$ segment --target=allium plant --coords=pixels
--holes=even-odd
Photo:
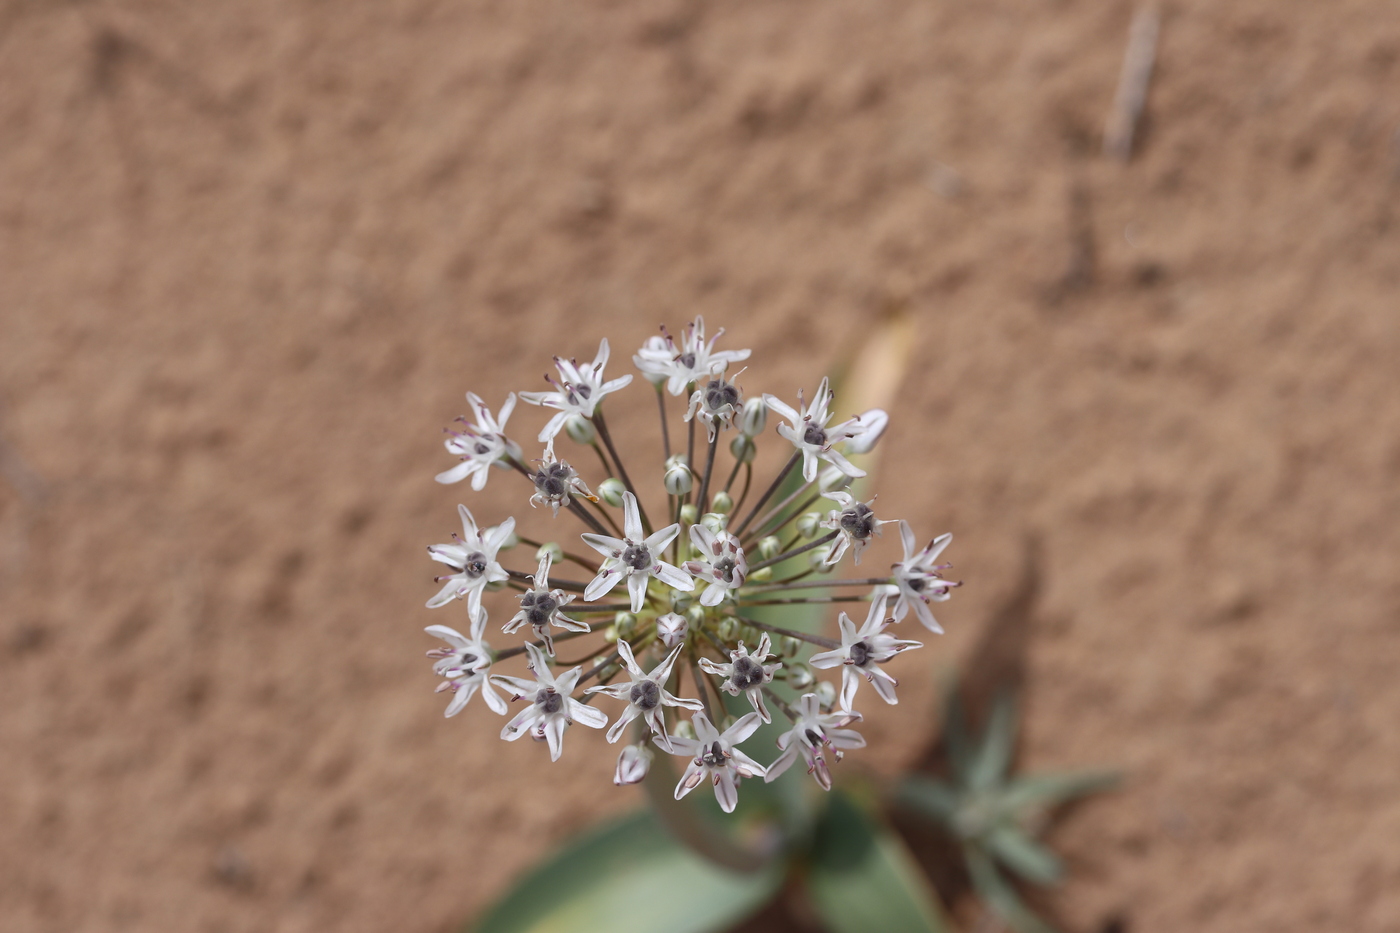
[[[890,633],[903,619],[914,618],[931,632],[941,632],[928,603],[945,600],[957,583],[941,577],[948,565],[933,563],[950,540],[943,534],[920,551],[908,522],[898,522],[903,553],[886,575],[869,575],[871,547],[891,518],[877,517],[874,498],[862,502],[845,488],[866,473],[848,457],[869,452],[884,432],[889,416],[875,408],[833,424],[834,396],[827,378],[794,406],[771,394],[746,396],[727,368],[750,357],[750,350],[718,350],[698,316],[677,339],[665,331],[645,342],[631,360],[654,390],[661,422],[654,463],[625,465],[604,415],[604,398],[628,388],[633,376],[605,377],[610,352],[605,338],[591,364],[557,358],[550,391],[509,393],[497,417],[471,392],[472,420],[448,436],[445,447],[462,462],[435,477],[446,485],[470,478],[473,490],[482,491],[496,468],[521,505],[548,505],[556,521],[576,521],[581,527],[551,543],[517,536],[514,517],[483,531],[466,506],[459,506],[464,532],[428,551],[451,570],[429,608],[462,602],[468,613],[470,639],[441,624],[426,629],[452,646],[429,652],[453,697],[446,714],[455,716],[478,692],[491,713],[510,716],[501,733],[507,741],[530,735],[560,759],[569,727],[578,722],[611,744],[633,735],[619,756],[614,783],[633,784],[644,779],[657,750],[686,758],[675,798],[709,783],[724,811],[734,811],[742,779],[773,778],[801,759],[819,787],[832,788],[831,766],[866,743],[851,726],[863,718],[853,707],[858,696],[897,703],[896,680],[883,667],[893,656],[922,644]],[[776,626],[759,618],[765,605],[869,603],[859,628],[844,611],[829,622],[839,638]],[[507,636],[524,630],[524,644],[491,647],[483,592],[509,587],[520,605],[495,625]],[[504,433],[517,399],[554,410],[530,446]],[[555,451],[561,435],[595,453],[601,468],[587,476]],[[561,660],[565,642],[599,629],[607,646],[581,659]],[[787,721],[776,749],[752,748],[751,738],[775,711]],[[772,443],[788,455],[774,476],[755,477],[757,447]],[[522,567],[508,567],[500,558],[523,542],[536,550]],[[518,657],[528,662],[528,676],[507,675],[499,666]],[[836,577],[848,558],[868,572],[864,576]],[[735,720],[721,693],[752,709]],[[813,669],[832,672],[832,681],[819,682]],[[767,430],[769,411],[777,415],[775,432]]]

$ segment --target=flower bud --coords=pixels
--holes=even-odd
[[[706,512],[700,519],[700,523],[712,532],[717,534],[725,530],[727,523],[727,519],[725,515],[713,512]]]
[[[552,562],[557,564],[564,560],[564,553],[561,545],[555,542],[546,542],[537,549],[535,555],[535,561],[538,562],[547,553],[551,555]]]
[[[804,514],[797,519],[796,526],[799,534],[806,538],[811,538],[816,536],[818,530],[823,517],[819,512],[809,512]]]
[[[834,491],[843,489],[850,485],[852,478],[833,466],[825,469],[819,474],[818,481],[819,488],[824,492]]]
[[[864,454],[874,447],[884,432],[888,424],[889,418],[888,414],[882,409],[872,409],[858,416],[857,420],[860,424],[862,429],[860,433],[848,440],[845,445],[846,454]]]
[[[745,402],[739,420],[739,428],[742,434],[751,438],[756,436],[762,432],[766,424],[767,406],[761,397],[752,397]]]
[[[810,553],[809,563],[812,568],[820,573],[828,573],[835,569],[836,564],[828,564],[828,559],[832,549],[832,545],[825,545],[825,546],[814,548]]]
[[[675,613],[667,613],[657,618],[656,623],[658,638],[667,649],[673,649],[684,641],[688,630],[688,622],[685,617]]]
[[[667,493],[672,496],[683,496],[691,490],[693,483],[693,477],[689,468],[682,463],[678,463],[668,466],[664,474],[663,482]]]
[[[677,723],[671,733],[673,736],[693,740],[697,737],[693,724],[688,720],[682,720]]]
[[[619,665],[615,663],[611,663],[601,668],[598,675],[600,681],[605,683],[619,672]]]
[[[619,755],[613,783],[620,786],[639,783],[646,777],[653,759],[653,753],[645,744],[627,745]]]
[[[737,638],[739,631],[739,622],[731,616],[727,616],[721,620],[717,628],[717,635],[721,641],[727,643],[734,642]]]
[[[687,592],[676,590],[670,590],[669,595],[671,611],[683,613],[687,611],[694,602],[694,597],[693,592]]]
[[[591,445],[596,437],[596,432],[591,420],[579,414],[572,414],[565,420],[565,431],[570,438],[577,443],[584,445]]]
[[[757,549],[760,558],[765,560],[770,559],[776,556],[780,553],[781,545],[780,539],[776,536],[770,535],[762,539],[758,542]]]
[[[618,631],[616,625],[610,625],[604,630],[603,634],[604,638],[607,643],[615,643],[618,639]]]
[[[484,589],[491,592],[495,592],[505,588],[506,586],[506,581],[488,581],[485,585]]]
[[[787,673],[787,682],[793,688],[800,691],[810,688],[815,682],[815,677],[812,671],[804,662],[785,662],[785,669]]]
[[[835,703],[837,696],[837,692],[834,684],[830,681],[823,680],[817,683],[814,691],[822,708],[830,709]]]
[[[756,446],[750,436],[743,434],[738,434],[730,441],[730,451],[736,460],[747,463],[752,462],[756,454]]]
[[[685,614],[690,625],[698,626],[703,623],[705,616],[705,607],[697,603],[693,603],[686,609]]]
[[[778,645],[780,650],[780,654],[787,657],[794,657],[801,651],[802,645],[802,641],[792,636],[782,636],[778,641]]]
[[[635,615],[628,612],[620,612],[615,615],[613,626],[618,634],[619,638],[630,640],[634,635],[636,631],[638,621]]]
[[[598,496],[607,504],[614,507],[621,507],[623,500],[623,493],[627,491],[625,484],[619,479],[615,477],[609,477],[601,482],[597,489]]]
[[[687,503],[680,509],[680,520],[682,524],[694,524],[697,520],[699,512],[696,506],[692,503]]]
[[[729,494],[721,490],[712,497],[711,508],[712,513],[727,514],[733,509],[733,501]]]
[[[752,583],[762,583],[770,581],[773,576],[773,566],[766,566],[750,572],[747,577],[747,582]]]

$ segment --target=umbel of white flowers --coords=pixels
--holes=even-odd
[[[863,680],[886,703],[895,704],[897,682],[884,665],[921,642],[896,637],[889,630],[912,614],[930,633],[942,631],[930,608],[960,583],[942,578],[949,565],[935,563],[952,538],[941,534],[921,549],[908,522],[898,521],[903,554],[886,576],[834,577],[846,554],[858,565],[889,522],[845,488],[866,473],[848,457],[868,452],[884,433],[889,417],[877,408],[832,424],[834,397],[825,377],[808,403],[800,392],[795,407],[769,393],[749,398],[727,375],[729,365],[749,359],[750,350],[718,350],[699,316],[676,338],[664,329],[631,358],[655,395],[660,421],[657,463],[631,468],[622,461],[604,416],[603,400],[631,385],[632,375],[606,379],[610,345],[604,338],[591,364],[556,357],[550,391],[509,393],[496,417],[478,395],[467,393],[472,415],[444,444],[461,461],[435,478],[446,485],[470,479],[473,490],[484,490],[494,469],[519,475],[520,502],[570,513],[581,525],[581,548],[519,537],[513,517],[483,530],[467,506],[459,505],[462,533],[427,550],[449,570],[427,607],[465,605],[468,636],[440,623],[425,629],[446,644],[428,652],[451,700],[445,714],[454,717],[479,693],[487,710],[509,718],[500,735],[509,742],[530,734],[559,760],[570,725],[583,724],[611,744],[633,735],[619,755],[614,782],[626,785],[644,780],[657,748],[686,759],[675,797],[708,782],[725,812],[734,810],[743,778],[773,779],[801,758],[820,787],[831,788],[830,765],[866,743],[850,726],[863,718],[853,707]],[[838,611],[839,639],[777,627],[758,618],[764,606],[799,603],[867,603],[863,624]],[[526,461],[521,444],[504,432],[519,399],[554,412],[536,436],[542,455]],[[489,621],[483,594],[504,589],[517,598],[500,630],[505,636],[526,630],[520,644],[494,648],[485,640]],[[755,482],[754,461],[771,411],[782,419],[773,435],[788,452],[785,464],[770,480]],[[767,766],[739,748],[775,710],[790,724]],[[555,450],[561,433],[602,466],[588,480]],[[591,634],[596,644],[579,660],[560,661],[556,644]],[[523,568],[506,568],[501,555],[525,544],[535,549]],[[674,434],[666,397],[682,397],[682,428]],[[516,658],[525,660],[528,677],[502,673],[496,666]],[[570,563],[588,579],[550,578],[562,563]],[[726,693],[752,710],[735,719],[720,696]],[[840,669],[840,687],[815,672]]]

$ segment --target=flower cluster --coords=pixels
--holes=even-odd
[[[428,608],[465,602],[469,636],[441,624],[425,629],[447,644],[429,652],[442,690],[454,693],[445,715],[457,715],[478,692],[490,711],[509,718],[500,735],[509,742],[529,734],[560,759],[567,730],[576,723],[601,731],[610,744],[632,735],[619,757],[614,782],[632,784],[645,778],[656,748],[688,760],[674,794],[678,798],[707,781],[724,810],[733,811],[742,778],[775,779],[801,757],[820,787],[831,788],[830,763],[866,743],[850,726],[863,718],[853,707],[863,679],[885,703],[896,703],[896,681],[883,666],[897,654],[921,645],[888,632],[911,613],[931,632],[941,632],[929,604],[947,599],[958,583],[941,577],[948,565],[935,563],[951,538],[943,534],[921,549],[908,522],[898,521],[904,556],[883,576],[842,579],[832,576],[848,553],[854,565],[889,521],[847,489],[866,473],[849,458],[869,451],[887,428],[887,414],[877,408],[832,425],[833,394],[827,379],[795,407],[770,394],[747,398],[728,374],[729,365],[748,359],[750,350],[718,350],[698,316],[677,339],[663,329],[632,357],[655,392],[661,419],[662,468],[634,474],[623,464],[603,414],[604,399],[632,383],[631,375],[605,379],[610,347],[604,338],[592,364],[556,358],[551,391],[510,393],[495,418],[479,396],[467,394],[473,415],[463,431],[450,431],[445,445],[461,462],[435,478],[446,485],[470,478],[473,490],[484,489],[494,468],[521,475],[531,491],[520,500],[569,512],[582,524],[581,549],[519,537],[513,517],[483,531],[467,506],[459,506],[463,532],[428,552],[450,570]],[[838,612],[839,640],[766,623],[763,607],[786,603],[869,603],[862,624]],[[536,438],[545,448],[532,462],[504,431],[517,400],[555,410]],[[529,626],[525,643],[495,650],[486,641],[485,591],[511,589],[519,605],[500,631],[509,636]],[[753,463],[771,411],[782,419],[775,432],[791,453],[775,478],[755,484]],[[766,766],[739,749],[777,710],[790,726],[777,740],[777,757]],[[592,447],[605,475],[591,485],[555,451],[561,433],[577,446]],[[684,398],[685,450],[673,450],[666,396]],[[574,662],[559,660],[559,643],[591,634],[604,644]],[[501,553],[523,545],[534,546],[534,573],[503,566]],[[661,486],[645,502],[632,476],[660,475]],[[503,661],[524,656],[528,677],[492,670]],[[550,578],[567,561],[587,579]],[[841,684],[818,680],[815,671],[839,669]],[[726,694],[747,711],[736,717],[726,708]],[[729,464],[715,462],[726,434]]]

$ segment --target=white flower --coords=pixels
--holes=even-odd
[[[889,416],[883,409],[872,409],[854,417],[847,422],[849,438],[844,445],[845,452],[852,455],[863,454],[872,449],[883,434],[888,424]]]
[[[427,633],[448,642],[451,648],[435,648],[427,652],[428,657],[436,659],[433,667],[434,673],[447,679],[438,686],[437,691],[452,690],[454,695],[445,712],[446,718],[456,715],[479,689],[489,709],[503,716],[507,711],[506,703],[494,690],[488,680],[491,664],[491,649],[482,639],[487,619],[485,610],[479,607],[471,616],[471,638],[465,637],[454,629],[441,625],[432,625],[425,628]]]
[[[453,535],[455,543],[429,546],[428,550],[433,559],[445,564],[454,570],[454,574],[436,578],[438,582],[447,581],[440,592],[426,603],[428,608],[437,608],[456,598],[467,597],[469,612],[474,612],[480,607],[482,590],[489,583],[508,580],[510,576],[496,560],[497,553],[514,531],[515,520],[511,517],[482,536],[471,513],[463,504],[458,506],[463,525],[463,536]]]
[[[519,458],[521,452],[519,447],[502,433],[516,403],[516,395],[511,393],[501,408],[499,418],[494,418],[481,398],[470,392],[465,395],[475,413],[475,424],[468,424],[463,432],[448,431],[450,436],[444,441],[448,451],[461,457],[462,463],[435,476],[437,482],[445,484],[456,483],[471,475],[473,489],[478,491],[485,487],[491,465],[507,466],[502,460],[509,458]],[[465,417],[456,419],[466,425]]]
[[[692,757],[673,793],[678,801],[707,778],[712,782],[718,802],[726,813],[733,811],[737,803],[737,788],[741,778],[764,776],[767,769],[733,746],[748,739],[762,723],[757,713],[751,712],[739,718],[722,734],[717,731],[704,712],[696,712],[692,718],[696,739],[671,736],[671,753]]]
[[[681,569],[661,560],[659,556],[680,531],[679,523],[672,524],[644,538],[636,498],[630,491],[623,493],[625,538],[621,539],[590,533],[583,534],[581,538],[605,557],[598,574],[587,586],[584,595],[586,601],[594,601],[609,592],[626,576],[631,599],[631,611],[639,612],[645,602],[648,580],[653,576],[675,589],[688,592],[694,590],[694,581]]]
[[[614,778],[614,783],[619,786],[639,783],[644,780],[649,770],[654,754],[647,745],[640,743],[624,747],[619,755]]]
[[[740,693],[746,694],[756,712],[764,722],[770,722],[771,718],[763,699],[763,686],[771,682],[776,671],[782,667],[782,663],[766,665],[762,662],[771,655],[769,634],[763,633],[756,651],[751,656],[742,642],[730,653],[731,661],[726,664],[719,664],[707,658],[700,659],[699,664],[707,672],[725,677],[719,689],[737,697]]]
[[[820,522],[820,527],[835,530],[839,532],[825,560],[827,567],[836,564],[848,549],[853,547],[853,562],[859,566],[862,550],[868,545],[872,536],[880,534],[879,527],[887,520],[877,520],[871,507],[874,499],[867,503],[858,502],[848,493],[840,491],[824,492],[823,496],[840,504],[842,509],[830,511],[826,519]]]
[[[885,610],[889,595],[888,589],[879,588],[872,597],[871,606],[866,621],[858,631],[846,612],[840,612],[841,648],[813,655],[808,661],[813,668],[828,669],[844,665],[839,707],[843,709],[850,709],[859,684],[859,675],[863,675],[888,704],[897,704],[897,698],[894,691],[898,681],[876,665],[887,661],[905,649],[923,647],[919,642],[897,639],[882,632],[886,625]]]
[[[786,771],[794,762],[799,752],[807,763],[808,771],[824,790],[831,790],[832,783],[823,748],[832,749],[835,760],[840,762],[846,749],[862,748],[867,744],[861,734],[843,727],[862,718],[859,713],[843,710],[822,714],[819,697],[812,692],[804,695],[797,705],[797,716],[791,729],[778,738],[777,743],[782,753],[768,768],[764,782],[770,782]]]
[[[574,632],[587,632],[592,630],[589,625],[562,615],[560,610],[576,597],[559,589],[549,589],[548,575],[553,559],[552,554],[546,550],[540,557],[536,574],[532,578],[533,587],[520,595],[521,609],[503,628],[504,633],[511,634],[527,623],[531,625],[537,637],[541,638],[549,655],[555,655],[553,641],[549,628],[550,624]]]
[[[687,326],[679,347],[671,336],[662,327],[664,338],[651,337],[633,358],[634,363],[647,380],[657,385],[665,381],[670,395],[681,395],[689,384],[699,382],[704,378],[724,372],[729,363],[747,359],[751,353],[749,349],[714,352],[714,344],[725,331],[721,329],[706,343],[703,317],[697,316],[694,322]]]
[[[707,427],[707,439],[713,443],[720,426],[731,428],[741,406],[741,395],[738,387],[717,375],[697,387],[691,397],[684,420],[689,421],[698,414]]]
[[[764,394],[763,399],[767,406],[790,423],[777,426],[778,433],[793,444],[803,456],[803,479],[809,483],[816,479],[819,459],[830,462],[848,476],[859,477],[866,475],[864,471],[850,463],[841,453],[833,449],[834,444],[849,440],[863,431],[855,418],[827,429],[826,424],[831,418],[829,408],[832,398],[827,377],[823,379],[812,402],[797,411],[771,394]]]
[[[556,678],[549,672],[548,659],[535,645],[527,642],[525,647],[530,659],[528,667],[535,673],[535,680],[499,675],[492,677],[494,684],[513,691],[512,701],[530,697],[530,704],[507,723],[501,734],[502,739],[512,742],[528,732],[537,740],[548,741],[552,761],[557,761],[562,753],[562,738],[567,727],[576,721],[591,728],[603,728],[607,723],[607,716],[600,711],[573,699],[571,694],[581,675],[581,667],[575,667]]]
[[[539,470],[530,474],[536,490],[530,501],[532,507],[542,503],[550,505],[556,517],[560,506],[567,504],[571,495],[579,495],[596,502],[595,496],[570,464],[555,457],[554,440],[551,436],[547,443]]]
[[[709,585],[699,599],[702,606],[711,607],[721,603],[727,594],[744,585],[748,571],[748,565],[742,548],[737,537],[726,531],[715,532],[699,522],[690,526],[690,539],[700,559],[684,562],[684,569]]]
[[[628,705],[609,729],[606,737],[609,744],[620,740],[625,726],[638,716],[643,716],[659,743],[669,750],[671,741],[665,730],[663,706],[682,707],[693,710],[704,709],[699,700],[681,699],[666,691],[664,687],[681,647],[677,645],[662,662],[649,673],[644,674],[636,662],[628,642],[619,638],[616,647],[630,677],[629,682],[588,688],[585,693],[603,693],[615,698],[628,700]]]
[[[930,600],[945,601],[950,597],[950,589],[961,584],[942,579],[939,572],[952,565],[933,563],[951,541],[951,534],[944,534],[932,540],[923,550],[916,553],[917,542],[908,521],[900,520],[900,527],[904,556],[902,561],[892,565],[893,576],[898,589],[899,597],[892,610],[892,616],[896,622],[904,620],[910,606],[914,609],[919,621],[932,632],[942,634],[943,630],[936,620],[927,604]]]
[[[580,367],[576,360],[553,359],[562,379],[557,382],[547,375],[545,379],[556,387],[556,391],[542,392],[521,392],[520,397],[529,403],[557,409],[556,413],[538,435],[539,442],[545,442],[556,436],[570,416],[576,414],[590,419],[603,397],[628,385],[633,377],[629,374],[607,382],[603,382],[602,373],[610,354],[608,342],[605,337],[601,342],[595,361],[590,365]]]
[[[656,621],[656,628],[659,640],[668,648],[673,648],[684,643],[689,627],[688,621],[685,616],[672,612],[658,617]]]

